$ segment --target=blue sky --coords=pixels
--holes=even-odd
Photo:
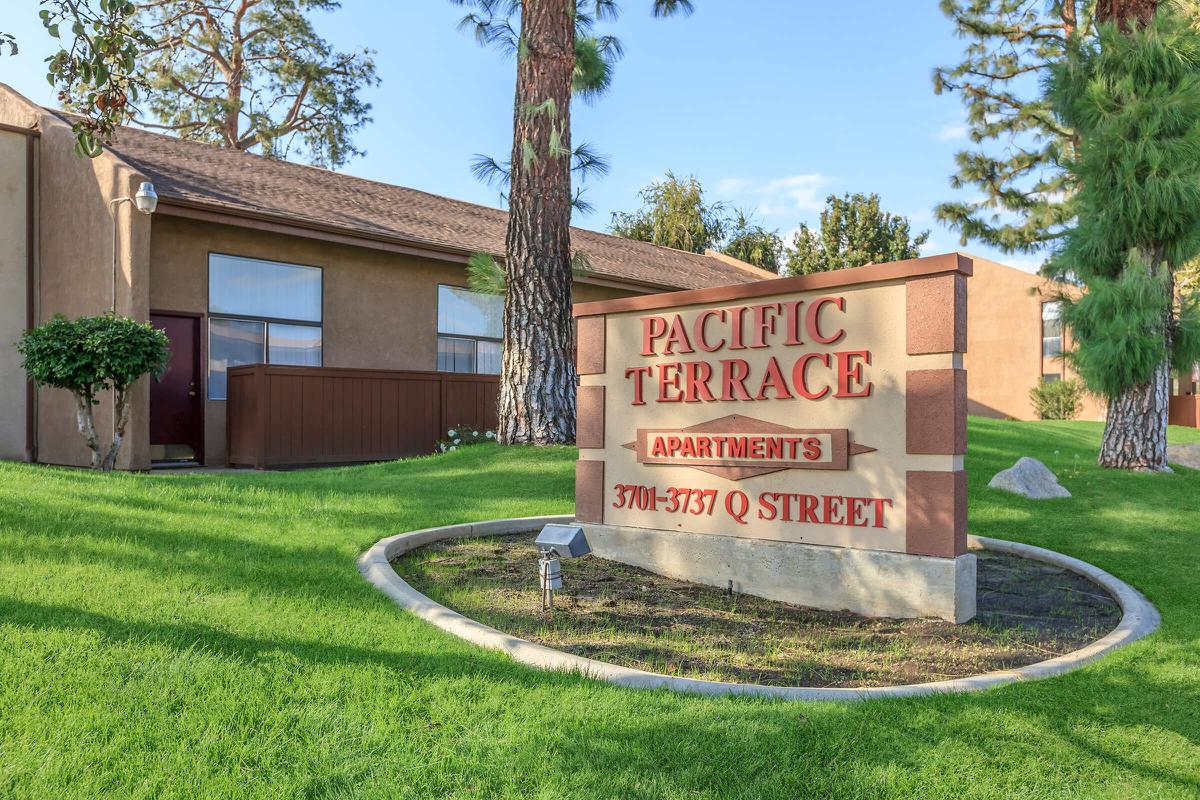
[[[948,183],[954,152],[967,144],[959,98],[932,94],[930,75],[933,65],[956,62],[963,46],[933,1],[832,3],[809,0],[695,0],[696,13],[689,18],[652,19],[649,0],[624,0],[622,18],[605,29],[620,36],[626,49],[610,93],[592,107],[576,101],[573,109],[575,142],[588,141],[612,160],[611,174],[588,184],[587,198],[596,211],[575,221],[584,227],[606,230],[612,212],[635,209],[640,188],[669,170],[700,178],[710,198],[753,210],[764,224],[786,235],[802,221],[815,222],[827,193],[878,192],[886,209],[909,216],[917,230],[932,229],[926,254],[960,249],[957,236],[932,220],[933,205],[955,196]],[[367,94],[375,120],[356,139],[368,154],[344,168],[349,173],[495,206],[498,192],[478,183],[468,171],[472,154],[506,155],[509,146],[515,64],[455,29],[464,11],[447,0],[344,0],[342,10],[317,16],[318,29],[341,48],[374,48],[382,85]],[[7,0],[3,28],[17,34],[23,51],[17,58],[0,57],[0,79],[40,103],[54,103],[40,63],[52,46],[37,20],[38,0]],[[1004,256],[974,241],[963,249],[1033,271],[1037,257]]]

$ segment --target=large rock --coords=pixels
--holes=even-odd
[[[1169,445],[1167,449],[1168,462],[1172,464],[1195,469],[1200,469],[1200,445],[1194,444]]]
[[[1071,493],[1064,487],[1060,485],[1054,473],[1038,460],[1026,457],[1022,457],[1011,467],[996,474],[989,483],[989,487],[1001,489],[1033,499],[1043,499],[1071,497]]]

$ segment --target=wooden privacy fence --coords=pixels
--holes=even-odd
[[[1169,404],[1169,424],[1192,427],[1200,427],[1200,396],[1194,395],[1179,395],[1170,397]]]
[[[260,365],[233,367],[228,372],[227,437],[229,464],[256,468],[377,461],[430,453],[449,427],[462,424],[495,430],[499,376],[454,373]]]

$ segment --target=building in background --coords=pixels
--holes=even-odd
[[[431,194],[133,129],[123,129],[116,143],[95,160],[75,157],[68,116],[39,107],[0,83],[0,277],[6,290],[0,296],[0,458],[85,466],[90,456],[76,430],[72,400],[63,390],[31,390],[13,345],[23,330],[61,313],[71,317],[101,313],[114,304],[114,224],[116,232],[115,309],[165,329],[173,344],[170,371],[161,382],[145,381],[138,391],[119,468],[144,470],[160,459],[222,464],[227,460],[228,369],[245,364],[498,374],[503,300],[467,290],[466,262],[475,251],[503,255],[507,213]],[[1044,279],[985,259],[974,259],[974,277],[968,281],[969,342],[966,358],[970,414],[1031,420],[1029,392],[1040,381],[1071,377],[1056,355],[1069,345]],[[592,265],[574,284],[576,301],[737,284],[771,278],[772,274],[722,255],[688,253],[574,228],[572,241]],[[112,200],[132,195],[143,180],[154,183],[160,200],[157,212],[148,217]],[[1104,404],[1089,398],[1080,417],[1100,420]],[[107,399],[96,413],[100,431],[112,423]]]
[[[1195,364],[1189,374],[1175,376],[1173,380],[1169,419],[1170,424],[1191,427],[1200,427],[1200,364]]]
[[[0,270],[0,457],[69,465],[89,464],[89,453],[76,429],[72,398],[60,389],[30,390],[13,346],[23,330],[61,313],[70,317],[99,314],[110,308],[165,329],[172,343],[171,367],[162,382],[144,381],[137,391],[119,468],[144,470],[157,460],[193,459],[210,464],[226,463],[227,369],[253,363],[400,371],[499,372],[502,298],[468,292],[466,264],[473,252],[503,253],[508,214],[499,210],[309,167],[128,128],[95,160],[75,156],[68,116],[34,104],[0,83],[0,228],[5,236]],[[772,274],[727,257],[683,252],[575,228],[573,245],[588,256],[589,269],[575,281],[574,296],[581,301],[760,280]],[[160,202],[152,216],[111,201],[132,195],[145,180],[154,183]],[[106,397],[95,416],[98,431],[111,428],[111,403]]]
[[[1050,282],[1038,275],[974,256],[974,274],[968,283],[968,350],[964,360],[968,375],[968,414],[998,418],[1031,419],[1036,417],[1028,394],[1039,382],[1077,378],[1061,356],[1070,346],[1069,332],[1062,327],[1060,310],[1055,298],[1059,292],[1074,292],[1075,288]],[[1102,398],[1085,394],[1078,419],[1104,420],[1106,405]]]

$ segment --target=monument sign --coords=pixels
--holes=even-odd
[[[958,253],[741,285],[577,304],[579,384],[578,403],[577,515],[595,554],[684,579],[792,603],[879,616],[935,616],[962,623],[975,614],[975,558],[966,552],[966,377],[962,362],[966,346],[966,299],[971,260]]]

